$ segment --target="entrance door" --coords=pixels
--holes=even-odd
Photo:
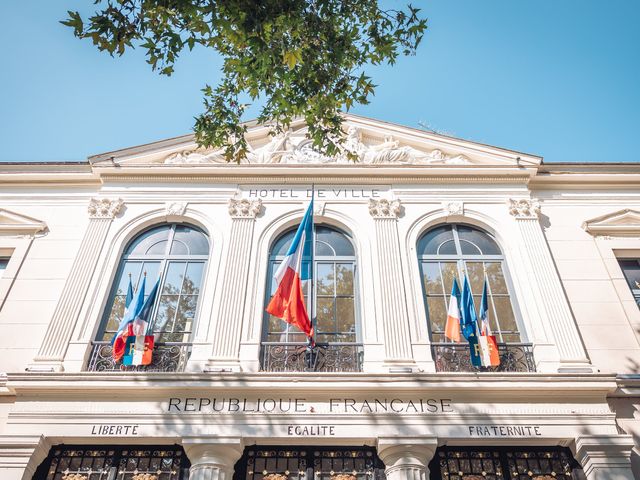
[[[385,480],[384,465],[377,456],[374,447],[324,447],[302,446],[298,447],[286,446],[254,446],[246,448],[242,458],[237,462],[233,480]]]
[[[576,462],[568,448],[557,447],[440,447],[429,465],[430,473],[430,480],[576,480],[584,478],[580,465]]]

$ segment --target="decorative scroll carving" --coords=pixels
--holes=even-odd
[[[335,163],[350,163],[349,156],[354,154],[361,164],[427,164],[466,165],[471,164],[470,160],[462,154],[448,155],[437,149],[428,152],[404,145],[390,136],[385,137],[384,141],[375,145],[366,145],[361,138],[361,132],[355,127],[351,126],[345,134],[341,152],[334,156],[328,156],[317,150],[303,132],[283,132],[272,136],[268,143],[255,149],[249,143],[246,158],[240,162],[246,164],[312,164]],[[163,164],[190,164],[227,163],[223,148],[210,151],[195,148],[171,154],[163,160]]]
[[[538,202],[534,200],[526,199],[509,199],[509,213],[517,219],[537,219],[540,211],[540,206]]]
[[[463,202],[442,202],[442,206],[447,215],[447,216],[462,215],[464,214],[464,206]]]
[[[229,200],[228,210],[229,208],[229,215],[233,218],[255,218],[260,213],[262,206],[262,201],[259,199],[254,200],[242,199],[232,199]]]
[[[368,207],[370,215],[374,218],[378,219],[389,218],[397,218],[401,211],[401,204],[400,200],[376,199],[370,199]]]
[[[90,218],[102,218],[113,219],[121,210],[124,204],[124,203],[121,199],[95,198],[91,198],[88,208],[88,211]]]
[[[185,213],[187,206],[187,202],[165,202],[166,214],[168,216],[181,216]]]

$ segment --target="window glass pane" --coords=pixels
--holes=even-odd
[[[458,268],[456,262],[440,262],[440,268],[444,283],[444,294],[449,295],[451,294],[453,282],[454,278],[458,280],[458,287],[461,288],[461,286],[458,277]]]
[[[161,295],[160,301],[156,318],[156,322],[154,328],[154,332],[171,331],[172,329],[175,317],[179,295]]]
[[[10,257],[0,257],[0,277],[1,279],[2,275],[6,269],[10,259]]]
[[[317,295],[334,295],[334,264],[330,263],[318,263],[317,266],[317,274],[316,283]]]
[[[354,298],[337,298],[336,301],[337,323],[337,331],[342,333],[346,332],[355,333]]]
[[[175,239],[172,243],[170,251],[170,255],[187,255],[189,254],[189,250],[187,246],[184,242]]]
[[[180,294],[182,286],[186,264],[185,262],[178,261],[174,262],[170,262],[168,266],[162,291],[162,295],[169,294]]]
[[[147,255],[165,255],[168,243],[168,241],[167,240],[163,240],[150,245],[150,246],[145,253]]]
[[[178,254],[178,250],[174,251],[174,247],[178,249],[176,243],[180,243],[187,249],[185,254],[196,255],[208,255],[209,249],[209,243],[205,234],[197,229],[184,225],[180,225],[175,228],[174,243],[171,248],[171,254]]]
[[[492,262],[488,263],[485,263],[486,274],[488,279],[490,288],[493,295],[504,294],[508,294],[508,290],[502,270],[502,265],[498,262]]]
[[[192,294],[196,295],[200,293],[200,288],[203,274],[204,262],[189,262],[187,267],[186,274],[184,278],[182,289],[182,294]]]
[[[331,257],[335,256],[335,252],[330,244],[323,241],[317,240],[315,247],[316,257]]]
[[[130,255],[145,255],[151,246],[163,240],[167,240],[171,227],[170,225],[163,225],[151,229],[144,232],[133,240],[124,253]]]
[[[471,289],[473,294],[482,294],[483,287],[484,281],[484,267],[482,262],[473,262],[467,261],[465,263],[467,274]],[[463,285],[460,285],[461,290]]]
[[[447,314],[445,298],[444,296],[438,296],[436,297],[431,297],[427,298],[429,318],[431,325],[432,331],[444,331],[444,327],[446,319],[446,314]]]
[[[632,259],[627,260],[618,260],[623,272],[629,286],[632,290],[636,290],[640,289],[640,264],[638,260]]]
[[[334,320],[334,298],[321,297],[317,299],[316,310],[316,323],[317,333],[334,332],[335,327]]]
[[[438,253],[438,247],[447,240],[453,240],[453,233],[450,225],[443,225],[430,230],[419,239],[417,250],[419,255],[434,255]]]
[[[493,297],[494,302],[500,328],[504,332],[517,332],[518,330],[515,320],[510,300],[508,297]]]
[[[447,240],[447,241],[443,243],[438,247],[438,252],[437,250],[438,255],[454,255],[458,252],[456,252],[456,248],[454,240]]]
[[[423,274],[424,288],[427,295],[439,294],[443,294],[442,282],[439,263],[435,262],[423,262]]]
[[[274,244],[271,249],[271,256],[285,256],[292,241],[295,235],[295,229],[287,232],[282,235],[278,238]]]
[[[500,250],[494,240],[487,234],[475,228],[465,225],[457,225],[458,234],[461,241],[461,246],[464,254],[468,253],[472,254],[476,254],[477,250],[466,252],[463,240],[471,243],[477,246],[484,255],[499,255],[501,254]]]
[[[132,262],[128,261],[124,264],[117,286],[116,295],[126,295],[128,290],[129,280],[131,282],[134,289],[137,285],[142,272],[143,262]]]
[[[341,263],[335,265],[336,271],[336,295],[353,295],[354,291],[354,287],[353,278],[354,280],[353,270],[354,264],[349,264]]]
[[[460,238],[460,242],[461,250],[463,255],[481,255],[482,253],[480,249],[474,244],[468,241],[461,239]]]
[[[330,245],[337,256],[354,256],[355,254],[353,247],[349,239],[343,233],[328,227],[322,226],[316,226],[316,249],[317,255],[321,255],[318,249],[320,242],[325,242]]]

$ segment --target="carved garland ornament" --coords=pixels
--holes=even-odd
[[[538,202],[534,200],[524,199],[509,199],[509,213],[517,219],[537,219],[540,211],[540,206]]]
[[[368,207],[371,216],[376,219],[393,218],[397,218],[400,213],[401,209],[401,204],[400,200],[377,199],[370,199]]]
[[[88,211],[90,218],[105,219],[113,219],[121,210],[124,204],[124,203],[121,199],[95,198],[91,198],[88,208]]]
[[[259,199],[254,200],[242,199],[230,199],[228,207],[229,215],[233,218],[255,218],[261,210],[262,206],[262,201]]]

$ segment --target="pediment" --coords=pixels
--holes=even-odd
[[[631,236],[640,235],[640,211],[629,209],[624,209],[585,221],[582,226],[586,231],[594,235],[606,235]]]
[[[347,114],[344,121],[345,147],[358,156],[358,162],[352,162],[345,153],[329,157],[316,150],[306,135],[308,129],[302,120],[295,121],[287,132],[274,136],[270,135],[268,126],[249,124],[246,136],[249,146],[247,158],[240,163],[247,165],[339,165],[352,166],[356,165],[377,166],[449,166],[454,167],[477,166],[504,166],[537,167],[541,161],[539,157],[379,121]],[[93,156],[89,159],[92,165],[98,167],[147,165],[162,166],[236,166],[225,161],[222,149],[203,149],[198,147],[192,134],[150,144]]]
[[[9,232],[14,233],[27,233],[34,234],[38,232],[46,230],[47,226],[45,222],[14,212],[0,208],[0,233],[5,233]]]

